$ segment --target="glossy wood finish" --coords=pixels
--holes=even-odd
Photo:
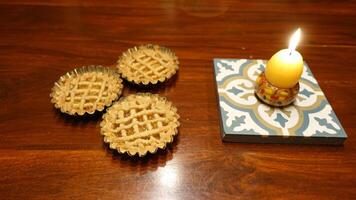
[[[0,192],[0,199],[226,199],[351,199],[356,197],[356,89],[356,58],[356,1],[287,1],[269,0],[256,3],[251,1],[182,0],[178,1],[105,1],[13,0],[0,3]],[[303,39],[299,49],[310,66],[349,136],[342,147],[293,145],[223,143],[220,138],[219,121],[214,88],[212,59],[216,57],[239,58],[260,58],[267,59],[278,50],[286,47],[289,36],[298,27],[303,28]],[[167,96],[178,107],[181,118],[180,134],[168,150],[143,159],[129,158],[110,151],[103,143],[99,131],[100,114],[91,117],[77,118],[66,116],[55,110],[49,100],[51,87],[58,77],[74,67],[92,64],[112,65],[121,53],[130,47],[143,43],[156,43],[167,46],[176,52],[181,62],[179,73],[170,81],[157,87],[145,89],[126,87],[125,94],[141,91],[149,91]]]

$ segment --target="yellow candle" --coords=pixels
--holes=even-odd
[[[303,71],[303,59],[300,53],[295,50],[300,38],[300,29],[298,29],[292,36],[289,44],[289,48],[281,50],[274,54],[268,62],[266,67],[265,74],[268,81],[273,85],[280,88],[291,88],[298,83]]]

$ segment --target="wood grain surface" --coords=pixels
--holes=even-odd
[[[160,1],[109,1],[89,0],[85,1],[67,0],[14,0],[0,1],[0,199],[317,199],[356,199],[356,58],[356,2],[352,0],[326,1],[291,0],[241,1],[195,0]],[[255,144],[223,143],[220,138],[220,129],[213,75],[212,58],[256,58],[267,59],[275,52],[287,46],[289,36],[298,27],[303,29],[303,37],[299,50],[309,65],[349,136],[344,145],[340,147],[301,145]],[[80,118],[69,117],[56,110],[50,102],[49,94],[54,82],[63,74],[75,67],[93,64],[112,65],[123,51],[133,46],[145,43],[155,43],[166,46],[175,51],[180,60],[180,72],[170,81],[155,87],[143,89],[126,85],[124,95],[140,91],[147,91],[164,95],[177,106],[181,119],[180,133],[173,144],[165,151],[140,159],[123,156],[109,150],[99,134],[101,114]]]

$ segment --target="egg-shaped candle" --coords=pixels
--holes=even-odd
[[[289,48],[281,50],[274,54],[267,63],[265,73],[266,79],[273,85],[280,88],[291,88],[298,83],[303,71],[303,59],[300,53],[295,50],[298,43],[300,39],[301,31],[299,28],[292,36],[289,43]]]

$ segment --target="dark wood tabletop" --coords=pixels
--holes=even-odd
[[[348,0],[287,1],[271,0],[255,2],[251,1],[186,0],[168,1],[107,1],[14,0],[0,2],[0,199],[255,199],[356,199],[356,59],[356,2]],[[220,137],[220,128],[213,72],[213,58],[254,58],[269,59],[275,52],[286,47],[290,36],[299,26],[303,32],[303,37],[298,49],[308,63],[348,135],[346,142],[341,146],[223,143]],[[125,84],[124,96],[138,91],[157,93],[167,97],[178,109],[181,124],[178,135],[168,149],[143,158],[133,158],[113,152],[103,142],[100,132],[101,113],[84,117],[71,117],[56,110],[50,102],[49,94],[54,83],[60,76],[76,67],[96,64],[111,66],[117,61],[119,55],[130,47],[147,43],[161,44],[173,50],[180,59],[180,71],[169,81],[156,87],[140,88]]]

